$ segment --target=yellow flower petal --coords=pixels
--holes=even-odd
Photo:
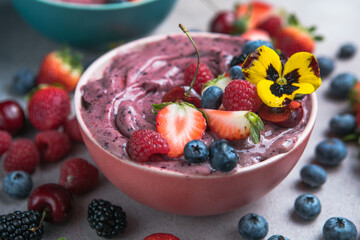
[[[271,87],[277,84],[272,81],[268,80],[263,80],[258,83],[257,88],[257,92],[259,96],[266,105],[270,107],[282,107],[289,104],[294,98],[296,91],[295,91],[290,95],[284,93],[279,97],[274,95],[271,90]]]
[[[293,85],[298,87],[300,88],[293,92],[296,94],[310,94],[316,90],[312,84],[308,83],[294,83]]]
[[[282,71],[282,67],[281,63],[280,58],[276,52],[270,48],[265,46],[261,46],[247,56],[242,66],[244,77],[250,82],[256,85],[262,80],[266,79],[275,81],[280,75]]]

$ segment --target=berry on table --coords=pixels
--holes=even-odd
[[[357,125],[356,119],[354,115],[347,113],[345,114],[338,114],[331,118],[330,123],[330,131],[336,135],[341,137],[350,134],[354,133],[356,129]]]
[[[1,102],[0,103],[0,130],[4,130],[9,132],[12,134],[18,133],[21,129],[23,129],[25,122],[25,115],[23,110],[20,105],[16,102],[12,100],[6,100]]]
[[[63,126],[64,126],[64,131],[71,139],[76,141],[79,142],[83,142],[83,139],[80,131],[80,127],[78,121],[76,117],[74,117],[70,119],[66,119]]]
[[[355,45],[351,43],[347,43],[345,44],[341,45],[338,51],[337,56],[340,59],[347,59],[353,57],[355,55],[356,51],[357,50]]]
[[[207,65],[200,62],[198,72],[196,76],[195,82],[193,84],[193,89],[199,94],[201,94],[201,92],[203,85],[213,79],[214,77],[211,71]],[[196,61],[195,63],[189,64],[186,68],[184,73],[184,77],[185,85],[190,86],[190,85],[193,80],[196,71],[197,65]]]
[[[31,70],[27,69],[20,69],[15,75],[13,78],[12,85],[12,89],[14,92],[14,93],[22,95],[28,93],[31,89],[35,87],[35,75]]]
[[[211,86],[205,90],[201,96],[201,106],[202,108],[211,109],[218,109],[221,105],[222,104],[223,90],[219,87],[215,86]]]
[[[321,167],[317,165],[313,164],[307,164],[301,168],[300,174],[302,182],[309,186],[313,188],[315,188],[319,187],[325,183],[327,176],[326,171]]]
[[[333,71],[335,67],[335,63],[334,62],[331,58],[323,56],[321,56],[317,58],[318,64],[320,71],[320,76],[321,78],[325,78],[330,75]]]
[[[263,239],[267,234],[269,229],[267,220],[263,217],[257,214],[253,213],[249,213],[241,218],[238,223],[238,230],[240,234],[244,239],[249,240],[256,240]]]
[[[0,157],[8,150],[11,145],[12,140],[12,136],[6,131],[0,130]]]
[[[184,156],[186,160],[190,163],[201,163],[206,161],[209,157],[209,150],[208,148],[203,141],[199,140],[192,140],[185,145],[184,150]]]
[[[250,53],[255,51],[255,50],[261,46],[266,46],[272,49],[274,49],[273,44],[271,42],[262,40],[256,40],[254,41],[249,41],[244,44],[242,48],[242,53],[246,55],[250,54]]]
[[[38,150],[34,142],[30,140],[26,139],[16,139],[11,145],[7,152],[6,152],[3,164],[5,171],[9,172],[17,170],[24,171],[28,173],[33,173],[40,160],[40,155]]]
[[[99,174],[97,168],[92,165],[85,160],[80,158],[73,158],[66,161],[61,165],[60,172],[60,179],[59,184],[63,186],[67,189],[73,194],[80,194],[88,192],[95,188],[97,184],[98,180],[98,176]]]
[[[289,238],[285,237],[282,235],[273,235],[266,240],[289,240]]]
[[[235,150],[232,146],[230,146],[229,142],[225,140],[219,140],[212,143],[209,148],[209,155],[211,166],[215,169],[224,172],[228,172],[234,169],[237,165],[239,158],[239,157]]]
[[[3,188],[6,193],[10,196],[14,198],[19,198],[19,199],[28,197],[31,191],[33,186],[33,182],[31,176],[27,173],[23,171],[14,171],[9,173],[4,177],[3,182]]]
[[[339,139],[335,138],[330,138],[320,142],[316,147],[315,150],[315,155],[316,159],[319,163],[324,165],[327,166],[335,166],[341,163],[342,160],[346,157],[347,153],[347,148],[343,141]]]
[[[264,19],[258,24],[256,28],[259,29],[266,31],[271,37],[275,37],[284,25],[284,19],[279,15],[273,14]]]
[[[230,67],[229,71],[229,75],[231,78],[232,79],[245,79],[242,71],[242,67],[241,67],[237,65]]]
[[[315,218],[320,214],[321,210],[321,205],[319,199],[315,196],[311,194],[301,194],[301,195],[297,197],[294,204],[294,208],[295,212],[301,219],[306,220],[311,220]]]
[[[219,11],[211,21],[210,26],[210,31],[213,32],[220,33],[231,34],[234,30],[234,23],[236,19],[235,14],[233,11],[221,11],[220,13]]]
[[[88,207],[88,217],[87,219],[89,223],[91,228],[95,229],[97,233],[100,237],[111,238],[116,236],[124,232],[127,226],[126,214],[120,206],[114,205],[107,201],[100,199],[95,199],[91,201]]]
[[[171,234],[165,233],[156,233],[152,234],[144,238],[144,240],[180,240],[179,238]]]
[[[333,217],[328,219],[325,223],[323,227],[323,234],[324,240],[356,240],[357,238],[357,231],[356,227],[353,223],[352,221],[351,221],[346,218],[340,217]]]
[[[329,93],[331,97],[341,100],[344,100],[348,98],[350,93],[357,81],[358,81],[356,76],[354,74],[350,73],[342,73],[338,74],[334,77],[331,80],[329,88]]]
[[[66,133],[60,132],[56,130],[49,130],[41,132],[40,132],[36,134],[35,139],[35,143],[41,155],[42,159],[46,162],[55,162],[62,159],[62,158],[66,156],[71,149],[71,143],[70,139]]]

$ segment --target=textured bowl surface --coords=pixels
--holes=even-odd
[[[220,214],[231,211],[245,205],[262,197],[273,189],[289,174],[300,158],[306,146],[315,123],[317,111],[317,99],[315,94],[311,94],[312,109],[307,125],[293,148],[288,152],[270,158],[262,162],[245,167],[233,173],[207,176],[193,175],[187,176],[183,174],[175,173],[147,167],[128,160],[124,160],[103,149],[94,139],[85,124],[81,116],[81,87],[89,81],[102,77],[103,70],[108,66],[113,57],[122,52],[141,47],[146,43],[156,41],[167,36],[162,35],[141,39],[119,47],[103,55],[88,68],[81,78],[75,93],[75,111],[80,124],[84,140],[88,150],[99,168],[108,179],[119,189],[132,198],[143,204],[162,211],[184,215],[196,216]],[[211,38],[218,35],[207,33],[196,33]]]

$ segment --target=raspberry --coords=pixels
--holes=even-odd
[[[0,130],[0,157],[8,150],[11,145],[12,140],[12,136],[6,131],[4,131]]]
[[[12,143],[5,156],[3,164],[4,168],[7,172],[18,170],[24,171],[28,173],[33,173],[40,160],[40,154],[33,141],[26,139],[17,139]]]
[[[196,79],[193,85],[193,89],[199,94],[201,94],[201,90],[204,84],[213,79],[214,77],[208,66],[202,63],[200,63],[198,72],[196,78]],[[197,63],[193,63],[189,65],[186,67],[184,74],[185,85],[186,85],[190,86],[196,71]]]
[[[245,80],[234,80],[229,83],[224,92],[222,101],[224,108],[228,111],[248,111],[257,112],[259,108],[262,103],[262,101],[258,95],[257,90],[255,85]]]
[[[75,117],[71,119],[67,119],[64,123],[64,130],[68,135],[71,139],[79,142],[83,142],[83,139],[80,131],[80,127],[78,122],[76,118],[77,117]]]
[[[66,161],[61,165],[60,174],[60,179],[59,184],[63,186],[67,189],[74,194],[80,194],[88,192],[93,189],[94,189],[97,183],[99,174],[97,168],[96,168],[85,160],[81,158],[74,158]]]
[[[67,134],[60,132],[56,130],[48,130],[50,131],[39,132],[35,137],[35,142],[41,154],[43,160],[47,162],[54,162],[59,160],[63,158],[70,151],[71,147],[71,143],[70,139]]]
[[[170,151],[170,147],[167,141],[162,137],[160,133],[149,129],[142,129],[134,132],[129,139],[126,146],[129,157],[134,160],[140,162],[144,162],[148,161],[149,157],[154,154],[165,154]]]

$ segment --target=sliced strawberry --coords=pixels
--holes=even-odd
[[[248,30],[241,35],[244,39],[246,39],[250,41],[262,40],[266,41],[271,42],[271,38],[269,34],[265,31],[260,29],[250,29],[252,30]]]
[[[180,240],[179,238],[171,234],[165,233],[156,233],[152,234],[146,237],[144,240]]]
[[[272,13],[273,8],[270,4],[258,1],[253,1],[247,4],[238,4],[236,7],[236,14],[237,18],[241,18],[246,17],[244,18],[249,18],[248,23],[248,29],[253,29],[265,18],[270,14]]]
[[[170,151],[168,152],[168,156],[173,157],[178,157],[182,155],[184,150],[184,146],[190,141],[196,139],[201,139],[205,132],[206,128],[206,120],[201,112],[192,105],[184,102],[182,103],[173,103],[162,105],[166,106],[157,112],[156,123],[157,131],[166,139],[170,146]]]
[[[201,109],[205,113],[207,117],[210,130],[212,131],[220,138],[228,140],[238,140],[243,139],[249,136],[254,143],[258,143],[260,140],[260,131],[264,130],[264,126],[262,121],[259,116],[252,112],[248,111],[227,111],[207,109]]]

